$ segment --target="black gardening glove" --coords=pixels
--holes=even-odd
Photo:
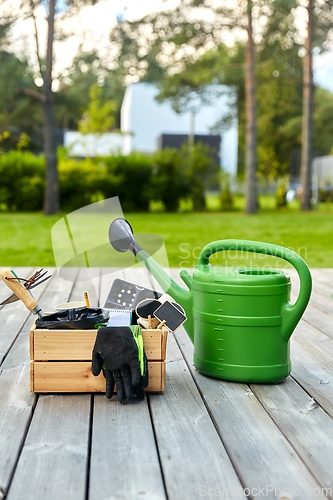
[[[106,398],[111,399],[114,393],[114,385],[116,384],[117,395],[119,402],[124,403],[126,399],[133,399],[134,394],[142,401],[145,396],[144,387],[148,386],[148,368],[147,359],[144,350],[140,326],[127,326],[123,327],[103,327],[98,330],[97,336],[92,355],[92,373],[97,377],[102,369],[106,382]]]

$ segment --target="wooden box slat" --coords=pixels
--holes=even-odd
[[[55,362],[31,361],[33,376],[31,390],[38,393],[55,392],[105,392],[105,379],[102,373],[97,377],[93,376],[91,369],[91,362],[85,361],[73,361]],[[149,384],[145,390],[151,392],[163,391],[165,388],[165,361],[152,361],[148,362]]]
[[[105,377],[101,374],[97,377],[92,376],[91,367],[92,352],[97,334],[97,330],[52,330],[36,329],[35,323],[30,331],[30,390],[37,393],[56,392],[105,392]],[[144,346],[148,361],[149,379],[149,384],[145,391],[156,392],[165,391],[165,367],[167,332],[166,327],[159,330],[142,330]]]
[[[30,359],[35,361],[68,360],[85,360],[90,361],[92,358],[92,351],[96,338],[97,330],[53,330],[35,329],[35,324],[30,331]],[[142,330],[143,341],[146,354],[148,360],[165,360],[166,354],[166,343],[167,331],[164,327],[162,330]]]

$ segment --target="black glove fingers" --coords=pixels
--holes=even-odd
[[[143,400],[145,397],[145,392],[141,381],[138,385],[133,388],[134,392],[138,398],[139,400]]]
[[[131,378],[131,371],[129,366],[128,365],[124,365],[123,367],[122,365],[121,371],[123,383],[126,399],[130,400],[133,399],[133,388]]]
[[[93,352],[92,357],[92,372],[94,376],[98,376],[102,368],[103,364],[103,360],[99,352]]]
[[[112,372],[109,370],[104,370],[103,372],[106,379],[106,397],[107,399],[111,399],[113,395],[115,382]]]
[[[117,395],[118,399],[120,403],[124,403],[126,398],[125,393],[122,376],[120,370],[114,370],[114,372],[113,373],[116,385]]]
[[[144,354],[143,362],[144,368],[142,376],[139,361],[139,350],[136,342],[135,337],[140,334],[140,326],[132,327],[103,327],[98,330],[92,356],[92,373],[97,376],[102,370],[106,381],[106,396],[108,399],[112,398],[116,387],[118,400],[122,403],[133,398],[133,394],[136,394],[139,399],[144,399],[145,395],[143,388],[148,385],[147,360]]]
[[[138,359],[133,359],[129,364],[129,365],[131,372],[131,380],[133,387],[137,386],[140,382],[141,378],[141,374],[140,365]]]

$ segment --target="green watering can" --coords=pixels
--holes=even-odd
[[[290,374],[291,369],[289,340],[307,305],[311,294],[312,282],[311,275],[306,264],[300,256],[291,250],[276,245],[242,240],[222,240],[210,243],[203,248],[199,256],[193,277],[185,270],[180,271],[180,276],[187,286],[188,290],[178,286],[158,264],[134,240],[131,226],[123,219],[114,219],[109,230],[109,238],[112,245],[117,251],[124,252],[129,250],[144,264],[166,293],[172,296],[185,310],[187,317],[184,327],[194,346],[194,366],[203,374],[220,379],[248,383],[263,383],[276,382],[285,378]],[[282,258],[294,266],[300,278],[300,292],[295,304],[289,303],[291,286],[290,277],[282,271],[267,269],[254,269],[215,267],[210,265],[209,259],[215,252],[233,250],[267,254]]]

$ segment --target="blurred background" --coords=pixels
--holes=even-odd
[[[333,249],[333,0],[119,0],[0,0],[0,225],[2,237],[0,260],[3,265],[54,265],[50,234],[51,227],[63,215],[100,200],[118,196],[124,213],[138,232],[158,234],[164,238],[171,266],[192,266],[196,260],[195,249],[215,239],[234,238],[268,241],[290,247],[302,255],[312,267],[332,267]]]

